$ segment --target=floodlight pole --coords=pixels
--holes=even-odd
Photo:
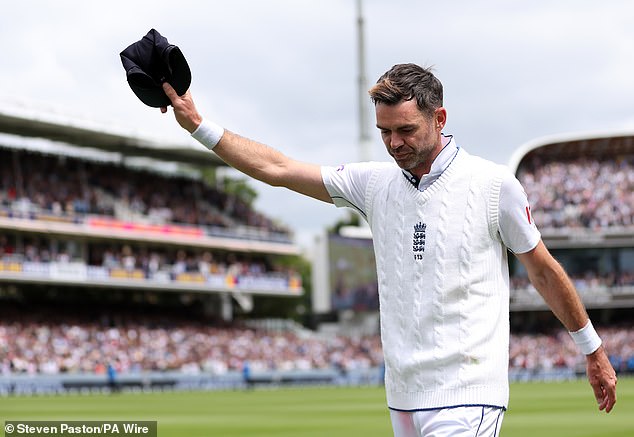
[[[358,79],[358,101],[359,123],[359,156],[361,161],[371,161],[370,138],[368,130],[368,106],[367,83],[365,72],[366,68],[365,63],[365,50],[364,27],[364,21],[362,7],[362,0],[356,0],[357,12],[357,37]]]

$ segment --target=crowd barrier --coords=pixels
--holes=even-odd
[[[108,268],[101,266],[90,266],[83,262],[35,262],[15,260],[0,259],[0,278],[19,278],[37,281],[45,280],[49,282],[62,281],[69,281],[73,283],[120,285],[125,281],[130,282],[131,286],[167,287],[178,286],[203,290],[232,291],[253,291],[266,292],[278,294],[301,295],[303,291],[301,277],[295,274],[282,275],[274,273],[263,274],[256,276],[245,274],[219,274],[183,273],[175,275],[161,271],[156,273],[146,272],[141,269]]]
[[[207,373],[195,374],[188,374],[181,372],[155,372],[120,374],[112,382],[107,375],[85,374],[34,375],[20,374],[0,376],[0,396],[23,395],[108,393],[114,391],[131,391],[226,390],[252,388],[258,386],[331,385],[382,385],[383,377],[382,368],[372,368],[343,373],[334,368],[329,369],[298,371],[275,371],[255,372],[247,378],[240,372],[230,372],[220,375]]]
[[[380,366],[366,369],[350,371],[343,373],[335,369],[310,370],[306,371],[276,371],[256,372],[246,379],[242,372],[234,371],[220,375],[208,374],[189,374],[181,372],[156,372],[121,374],[113,382],[109,380],[107,375],[83,374],[37,375],[18,374],[0,376],[0,396],[20,396],[110,393],[117,391],[126,392],[189,391],[238,390],[260,387],[303,386],[327,385],[332,386],[377,386],[383,384],[384,369]],[[573,380],[585,377],[585,369],[562,368],[540,369],[530,369],[510,368],[509,373],[509,382],[551,382]]]

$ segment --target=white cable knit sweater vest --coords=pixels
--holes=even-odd
[[[399,410],[413,410],[468,405],[485,405],[506,407],[508,402],[509,295],[507,253],[498,235],[498,203],[503,167],[470,155],[461,149],[452,163],[435,183],[423,192],[419,191],[404,178],[400,169],[378,171],[371,177],[366,194],[366,210],[374,239],[380,295],[381,333],[386,360],[386,388],[388,407]]]

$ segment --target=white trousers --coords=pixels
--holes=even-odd
[[[389,410],[395,437],[498,437],[505,410],[501,408],[480,406],[467,406],[408,412]]]

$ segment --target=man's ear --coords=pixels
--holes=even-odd
[[[447,119],[447,113],[445,108],[444,107],[440,107],[436,109],[434,113],[435,125],[438,130],[442,130],[444,127],[446,123]]]

